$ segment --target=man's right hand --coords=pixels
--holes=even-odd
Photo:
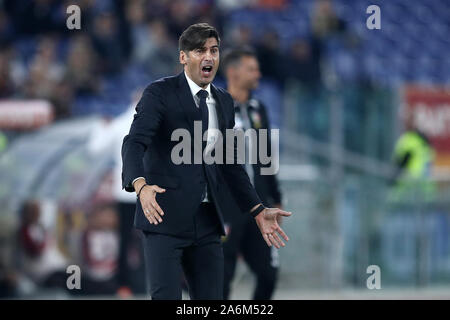
[[[140,190],[139,201],[141,202],[141,206],[146,217],[150,223],[156,225],[162,222],[162,218],[161,218],[164,214],[163,210],[161,209],[156,200],[156,193],[164,193],[166,190],[156,185],[146,185],[145,179],[139,179],[135,181],[134,186],[136,193]]]

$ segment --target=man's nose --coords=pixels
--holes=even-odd
[[[212,58],[213,56],[210,50],[206,50],[205,55],[205,60],[212,61]]]

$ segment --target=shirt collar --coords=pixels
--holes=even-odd
[[[186,72],[184,70],[184,73],[191,91],[191,94],[195,97],[200,90],[206,90],[208,93],[208,98],[211,97],[211,86],[209,83],[206,88],[207,89],[204,89],[196,84],[194,81],[190,79]]]

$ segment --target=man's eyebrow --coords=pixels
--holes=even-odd
[[[210,47],[208,48],[219,48],[219,46],[218,45],[214,45]],[[208,49],[206,48],[208,47],[204,46],[200,48],[199,49],[205,50],[203,49]]]
[[[204,47],[200,47],[193,50],[204,50],[209,49],[207,48],[209,47],[202,46]],[[219,49],[219,45],[216,44],[210,47],[209,48],[213,49],[217,49],[215,48]]]

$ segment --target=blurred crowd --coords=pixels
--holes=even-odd
[[[289,0],[268,1],[156,0],[149,1],[139,0],[88,0],[76,1],[81,10],[81,30],[69,30],[66,26],[66,20],[69,15],[66,10],[72,1],[40,0],[5,0],[0,3],[0,47],[0,99],[19,98],[48,100],[53,104],[55,119],[71,117],[76,97],[101,95],[105,79],[120,75],[132,66],[136,66],[151,79],[174,74],[182,70],[178,60],[177,40],[184,28],[195,22],[207,22],[217,27],[222,37],[224,47],[243,45],[251,45],[256,48],[264,77],[271,78],[282,85],[288,78],[294,78],[308,85],[316,85],[321,80],[320,67],[322,44],[330,35],[345,31],[345,23],[336,16],[330,0],[317,0],[313,6],[310,33],[307,37],[293,39],[286,43],[279,41],[284,36],[269,25],[264,25],[262,37],[255,36],[255,31],[244,22],[231,23],[228,18],[230,14],[242,8],[253,10],[284,10],[291,4]]]

